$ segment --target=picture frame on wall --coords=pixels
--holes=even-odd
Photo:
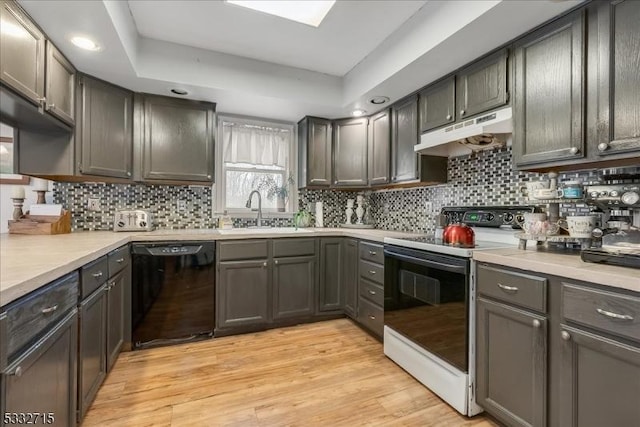
[[[14,173],[15,172],[14,168],[15,136],[14,128],[0,122],[0,184],[23,185],[27,185],[30,181],[29,177]]]

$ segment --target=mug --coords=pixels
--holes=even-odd
[[[592,215],[587,216],[570,216],[565,219],[558,220],[560,227],[568,231],[571,237],[582,238],[591,238],[593,229],[595,228],[596,222],[596,216]]]
[[[546,200],[551,199],[560,198],[564,195],[562,189],[539,188],[533,192],[533,198]]]
[[[526,182],[524,187],[521,187],[520,190],[522,194],[529,196],[529,198],[533,197],[534,192],[539,189],[549,189],[549,180],[544,180],[542,181],[536,181]]]

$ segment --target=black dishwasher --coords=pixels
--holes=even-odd
[[[215,320],[214,312],[215,302],[215,242],[154,242],[134,244],[132,248],[133,268],[131,303],[132,309],[132,334],[133,348],[137,349],[184,342],[213,336]]]

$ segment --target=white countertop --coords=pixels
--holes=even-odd
[[[283,229],[263,230],[237,229],[220,231],[216,229],[184,230],[158,230],[151,232],[128,232],[117,233],[109,231],[81,232],[58,235],[34,235],[0,234],[0,307],[9,303],[68,273],[73,271],[123,245],[133,241],[159,241],[214,240],[261,238],[345,236],[372,241],[381,242],[387,237],[416,236],[410,233],[371,229],[308,228],[306,232]]]
[[[579,255],[561,254],[545,252],[537,252],[534,247],[526,250],[513,248],[507,249],[497,249],[473,252],[473,260],[490,263],[558,276],[608,286],[640,292],[640,269],[638,269],[585,262],[581,260]]]

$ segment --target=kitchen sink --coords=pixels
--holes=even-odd
[[[273,227],[269,228],[245,228],[223,229],[218,230],[220,234],[225,235],[232,235],[255,234],[275,234],[298,233],[310,233],[314,230],[306,228],[282,227]]]

